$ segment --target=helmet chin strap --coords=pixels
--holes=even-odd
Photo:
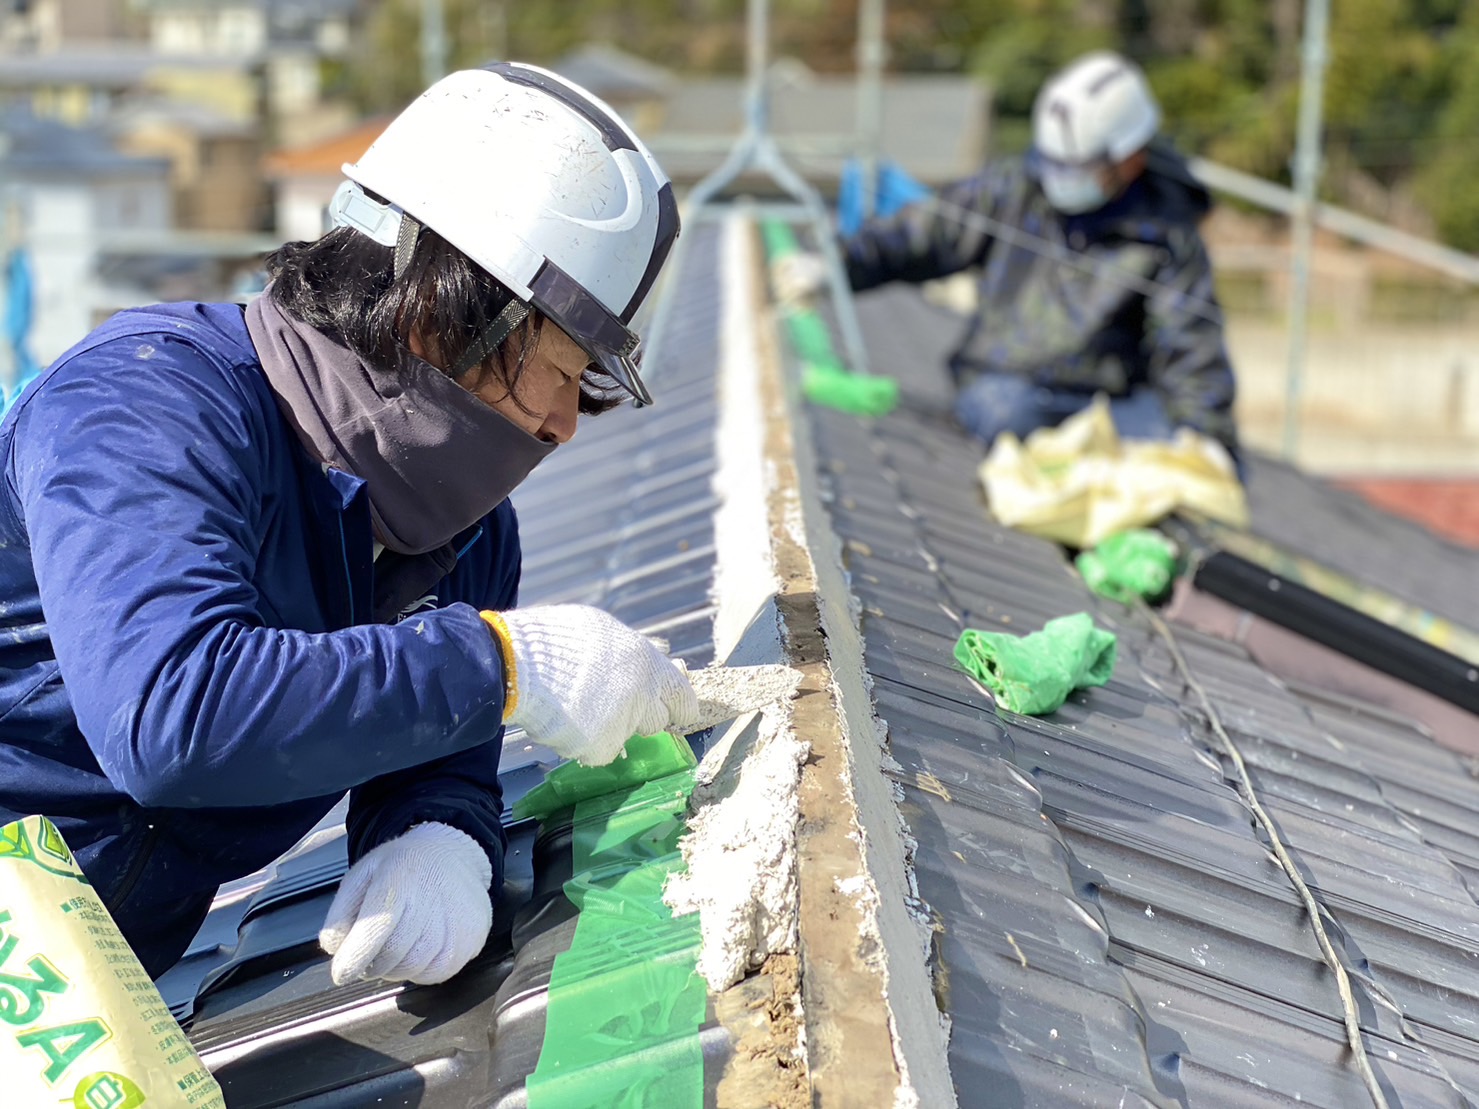
[[[510,300],[496,317],[471,341],[451,373],[451,377],[456,380],[493,354],[516,326],[520,324],[529,314],[529,308],[525,303],[515,298]]]
[[[449,375],[456,380],[493,354],[510,334],[529,314],[528,305],[516,298],[510,300],[495,318],[488,323],[472,340]],[[410,264],[423,225],[408,213],[401,211],[394,246],[393,277],[397,280],[401,278]]]
[[[405,211],[400,213],[400,224],[396,238],[393,269],[393,277],[398,280],[404,273],[412,258],[422,225]]]

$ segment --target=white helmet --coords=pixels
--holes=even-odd
[[[1160,110],[1141,69],[1124,57],[1111,51],[1097,51],[1079,59],[1054,76],[1041,88],[1033,108],[1033,142],[1039,156],[1063,165],[1082,165],[1097,161],[1119,162],[1147,145],[1160,126]]]
[[[679,216],[672,186],[646,147],[606,103],[554,73],[527,64],[498,62],[479,69],[454,72],[432,86],[398,116],[357,162],[342,166],[346,177],[329,208],[334,226],[351,226],[384,245],[395,246],[397,276],[410,259],[421,224],[430,227],[511,290],[516,299],[474,344],[458,370],[468,368],[498,346],[532,306],[555,322],[640,403],[652,403],[637,370],[637,336],[628,329],[679,232]]]

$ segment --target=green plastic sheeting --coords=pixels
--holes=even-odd
[[[859,415],[884,416],[898,404],[899,383],[889,376],[851,373],[836,354],[827,325],[817,312],[806,307],[792,306],[784,310],[788,336],[802,366],[802,393],[810,402]],[[792,227],[780,221],[769,220],[762,222],[762,235],[769,257],[773,260],[798,251],[799,247]]]
[[[617,793],[629,787],[694,767],[697,761],[691,746],[686,740],[666,732],[647,736],[633,736],[628,741],[621,756],[608,765],[593,767],[571,762],[563,764],[550,771],[542,783],[529,791],[512,806],[511,814],[516,819],[534,818],[543,821],[553,812],[574,807],[581,801],[597,796]]]
[[[897,381],[889,377],[855,374],[819,365],[810,365],[805,368],[802,379],[802,391],[806,398],[813,403],[859,415],[882,416],[891,411],[898,403],[899,389]]]
[[[640,739],[671,742],[628,743],[628,772],[685,761],[687,766],[643,783],[630,778],[611,789],[610,767],[563,766],[562,798],[575,796],[571,878],[563,888],[580,912],[570,949],[555,958],[549,989],[545,1035],[538,1064],[526,1084],[529,1109],[697,1109],[703,1105],[703,1060],[699,1033],[707,1007],[707,986],[695,968],[701,938],[697,913],[675,918],[661,897],[668,876],[684,867],[677,841],[686,829],[683,817],[694,785],[693,756],[686,742],[665,735]],[[689,750],[686,761],[669,744]]]
[[[1175,576],[1177,551],[1175,544],[1160,532],[1149,529],[1133,529],[1109,536],[1091,550],[1078,554],[1075,563],[1086,584],[1097,594],[1128,604],[1138,597],[1152,602],[1166,595]]]
[[[793,229],[790,225],[780,220],[771,219],[762,221],[761,231],[767,254],[773,259],[785,254],[797,252],[801,249]]]
[[[968,629],[961,634],[953,653],[960,666],[991,690],[1000,706],[1018,714],[1039,715],[1056,711],[1075,688],[1104,685],[1112,675],[1116,654],[1116,636],[1095,626],[1087,613],[1079,613],[1047,621],[1042,630],[1020,638],[1011,634]]]

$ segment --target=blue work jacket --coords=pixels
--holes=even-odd
[[[350,860],[421,821],[441,821],[467,832],[488,849],[498,890],[504,850],[498,770],[504,701],[503,660],[478,611],[513,607],[521,570],[515,513],[507,501],[450,547],[423,557],[375,557],[365,483],[312,459],[282,416],[236,305],[174,304],[121,312],[65,354],[26,390],[0,422],[0,821],[38,813],[53,819],[150,973],[157,975],[178,959],[202,920],[217,886],[270,863],[349,791]]]

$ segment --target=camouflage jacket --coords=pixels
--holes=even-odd
[[[1122,394],[1145,384],[1158,390],[1173,423],[1196,428],[1236,448],[1232,410],[1235,387],[1209,260],[1197,226],[1211,206],[1207,192],[1191,178],[1183,159],[1168,147],[1155,144],[1146,173],[1106,208],[1080,216],[1063,216],[1048,205],[1027,158],[1004,159],[889,218],[873,221],[842,245],[852,287],[861,290],[896,280],[920,282],[974,267],[979,268],[979,306],[949,362],[958,385],[986,371],[1020,374],[1053,388]]]

